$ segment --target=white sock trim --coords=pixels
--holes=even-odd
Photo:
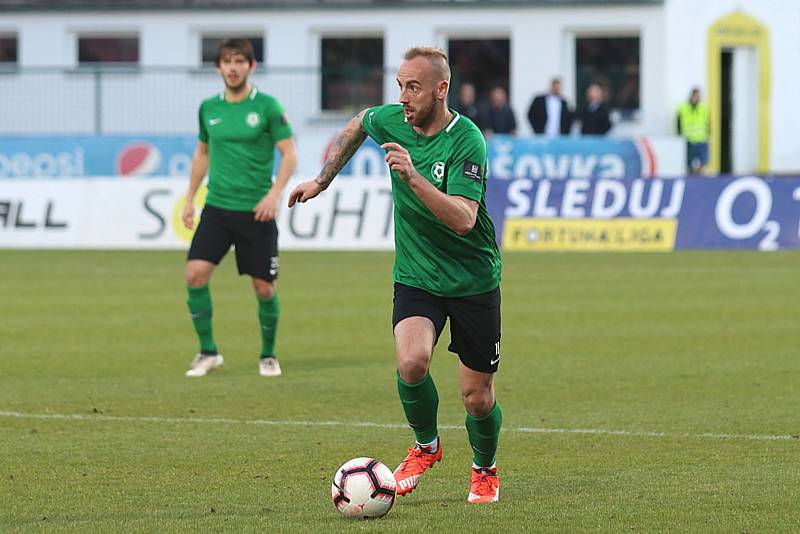
[[[480,469],[487,468],[484,466],[479,466],[473,462],[472,467],[474,469]],[[496,463],[494,463],[487,469],[496,469]]]
[[[438,435],[434,440],[428,443],[423,443],[415,442],[421,448],[430,449],[430,453],[434,453],[438,452],[439,440]]]

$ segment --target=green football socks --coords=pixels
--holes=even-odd
[[[415,433],[417,442],[425,444],[433,441],[438,437],[437,416],[439,399],[435,384],[429,373],[423,380],[415,384],[409,384],[403,381],[398,372],[397,377],[397,385],[400,398],[408,423]]]
[[[262,343],[261,357],[271,356],[275,357],[275,343],[278,323],[280,312],[280,302],[277,292],[272,297],[265,299],[258,298],[258,304],[259,308],[258,312],[261,329]]]
[[[502,411],[499,404],[496,401],[493,407],[486,415],[479,418],[475,418],[468,413],[466,417],[466,427],[470,444],[473,450],[473,461],[476,466],[483,467],[492,467],[495,462],[495,457],[499,439],[499,435],[502,422]]]
[[[188,287],[188,298],[187,302],[193,324],[199,339],[201,353],[208,354],[215,354],[217,351],[213,336],[212,319],[213,314],[211,297],[208,284],[197,287]]]

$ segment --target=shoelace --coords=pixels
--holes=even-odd
[[[494,493],[493,484],[496,475],[487,469],[479,469],[474,471],[478,476],[477,486],[475,494],[482,495]]]
[[[415,447],[407,449],[409,456],[413,456],[415,458],[421,458],[424,451],[418,447]],[[401,472],[406,469],[411,461],[411,459],[407,459],[402,462]]]

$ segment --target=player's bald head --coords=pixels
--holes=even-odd
[[[420,57],[425,58],[430,66],[435,81],[450,81],[451,73],[446,53],[441,48],[433,47],[413,47],[404,53],[404,60],[409,61]]]

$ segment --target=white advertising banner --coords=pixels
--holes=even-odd
[[[193,233],[183,226],[181,219],[187,183],[187,179],[165,178],[110,178],[11,180],[0,180],[0,248],[112,248],[135,249],[187,249]],[[393,248],[392,205],[389,178],[339,178],[333,187],[311,202],[289,209],[284,205],[288,193],[300,179],[295,179],[287,186],[278,220],[281,249],[387,250]],[[204,188],[196,199],[198,216],[205,197]]]

